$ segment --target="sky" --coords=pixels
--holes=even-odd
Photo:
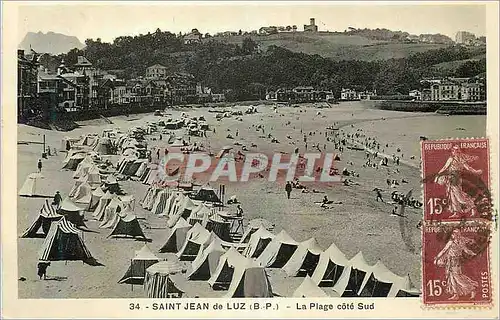
[[[26,3],[18,6],[18,38],[20,43],[27,32],[46,32],[50,31],[75,36],[83,43],[88,38],[99,38],[108,43],[118,36],[137,35],[155,31],[158,27],[163,31],[188,33],[193,27],[204,33],[212,33],[227,31],[242,31],[258,30],[261,26],[278,25],[297,25],[300,32],[305,24],[309,24],[309,18],[315,18],[320,31],[345,31],[348,27],[361,28],[383,28],[406,31],[412,34],[433,33],[442,33],[454,39],[456,32],[461,30],[469,31],[480,37],[486,33],[485,6],[481,4],[433,3],[429,2],[425,4],[415,2],[382,4],[364,3],[355,4],[342,2],[317,2],[313,5],[304,2],[266,3],[262,1],[241,3],[227,2],[222,3],[206,2],[173,3],[155,2],[111,2],[77,3],[68,1],[56,3]]]

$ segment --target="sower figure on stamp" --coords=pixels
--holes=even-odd
[[[482,174],[482,170],[472,168],[468,163],[478,159],[478,157],[467,155],[462,153],[456,144],[452,149],[450,156],[445,164],[436,176],[434,182],[446,186],[446,195],[448,202],[448,210],[452,213],[451,217],[455,216],[459,213],[471,212],[471,216],[474,216],[477,210],[473,199],[462,188],[462,172],[469,172],[478,175]]]
[[[448,300],[458,300],[460,296],[470,295],[470,299],[474,299],[478,285],[478,282],[471,279],[462,272],[462,266],[467,256],[474,256],[477,254],[467,248],[467,244],[471,244],[475,241],[462,235],[458,229],[454,229],[449,240],[445,246],[437,255],[434,260],[435,265],[445,268],[446,284],[446,292],[452,296]]]

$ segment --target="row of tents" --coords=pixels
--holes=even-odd
[[[314,238],[301,242],[294,241],[283,229],[277,236],[273,234],[263,226],[256,225],[249,227],[239,243],[230,243],[223,240],[197,223],[193,227],[185,219],[180,219],[171,230],[166,242],[161,248],[159,252],[175,252],[180,260],[192,260],[192,272],[186,276],[190,280],[207,280],[212,287],[227,287],[231,266],[238,265],[241,258],[250,259],[257,265],[263,268],[281,268],[288,276],[297,277],[306,277],[308,282],[313,282],[318,291],[322,287],[333,287],[333,295],[345,297],[365,296],[376,297],[419,296],[419,291],[413,287],[408,276],[402,278],[388,270],[380,260],[374,265],[368,265],[361,252],[351,259],[347,259],[345,255],[333,244],[325,251],[321,249]],[[221,257],[223,257],[225,267],[221,267]]]

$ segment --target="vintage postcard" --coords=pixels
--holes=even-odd
[[[398,2],[266,2],[12,1],[2,3],[2,18],[1,237],[2,317],[6,319],[103,318],[363,318],[498,318],[498,209],[499,3],[494,1]]]

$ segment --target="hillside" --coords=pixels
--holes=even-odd
[[[461,67],[465,64],[469,62],[476,62],[481,61],[481,60],[486,58],[486,54],[480,54],[482,55],[475,56],[469,59],[458,60],[440,63],[433,66],[433,70],[434,69],[439,72],[446,73],[454,73]]]
[[[332,59],[336,61],[347,60],[354,60],[371,61],[404,58],[416,52],[423,52],[447,47],[449,45],[441,44],[409,43],[399,43],[386,41],[374,40],[358,35],[349,35],[337,33],[329,33],[325,32],[313,33],[301,33],[283,33],[265,36],[254,35],[250,36],[239,36],[217,37],[210,39],[226,43],[241,45],[244,38],[249,37],[260,45],[261,50],[265,51],[271,46],[276,46],[284,48],[294,52],[299,52],[312,55],[317,54],[323,57]]]
[[[40,53],[46,53],[55,54],[66,53],[74,48],[81,49],[85,47],[80,41],[77,37],[65,35],[59,33],[49,32],[45,34],[41,32],[33,33],[35,32],[28,32],[22,41],[19,45],[19,49],[30,50],[30,46],[34,50]]]

